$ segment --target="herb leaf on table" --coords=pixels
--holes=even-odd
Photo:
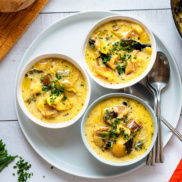
[[[5,146],[7,145],[3,144],[2,139],[0,141],[0,172],[11,162],[18,156],[14,156],[8,155],[7,149],[6,151]]]

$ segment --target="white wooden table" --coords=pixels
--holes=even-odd
[[[49,181],[53,182],[74,181],[72,182],[94,181],[90,179],[85,179],[67,174],[57,169],[50,170],[51,165],[42,159],[33,149],[27,141],[22,132],[18,123],[14,105],[14,83],[20,61],[26,49],[39,33],[54,22],[61,18],[80,11],[95,10],[108,10],[117,11],[125,15],[131,15],[141,20],[149,26],[161,39],[169,48],[175,57],[181,73],[182,73],[182,40],[180,40],[173,22],[170,7],[170,0],[105,0],[101,1],[95,0],[50,0],[50,1],[9,53],[0,64],[0,104],[1,102],[0,111],[0,138],[7,144],[7,148],[10,154],[14,155],[19,154],[26,160],[28,160],[32,165],[31,171],[35,174],[29,181],[36,182]],[[129,174],[111,179],[103,180],[106,182],[115,181],[138,182],[149,182],[153,181],[160,182],[168,181],[176,167],[182,157],[182,144],[174,135],[164,149],[165,157],[165,164],[158,164],[154,167],[148,167],[144,166],[137,170]],[[12,168],[13,164],[10,164],[0,175],[0,182],[10,182],[17,181],[17,178],[12,175],[14,169]],[[182,133],[182,118],[181,116],[177,128]],[[96,181],[103,181],[101,180],[93,180]]]

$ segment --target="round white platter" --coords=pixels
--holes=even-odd
[[[147,158],[133,165],[126,167],[114,167],[103,164],[95,159],[87,150],[81,139],[80,126],[81,119],[76,123],[68,128],[58,129],[49,129],[38,126],[29,120],[23,113],[18,104],[16,96],[16,86],[15,87],[15,104],[18,121],[25,136],[31,145],[39,155],[52,165],[61,170],[74,175],[89,178],[107,178],[125,174],[134,170],[145,164]],[[58,21],[49,27],[38,36],[28,48],[23,57],[17,72],[16,85],[18,77],[24,65],[36,56],[46,53],[63,53],[77,60],[81,65],[81,49],[85,36],[95,22],[107,16],[116,15],[117,13],[105,11],[92,11],[90,12],[79,13],[62,19]],[[157,44],[158,50],[163,51],[167,56],[170,63],[171,75],[170,82],[166,90],[162,94],[162,115],[176,128],[180,114],[182,102],[182,91],[180,75],[174,59],[170,52],[157,36],[155,36]],[[103,88],[90,79],[91,80],[92,92],[90,103],[91,103],[97,98],[107,93],[122,92],[122,90],[118,90],[116,91]],[[165,146],[172,135],[169,129],[163,125],[163,142]]]

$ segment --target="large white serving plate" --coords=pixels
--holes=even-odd
[[[41,127],[30,121],[22,112],[18,104],[16,96],[16,86],[15,89],[15,105],[19,123],[24,134],[28,141],[39,155],[52,165],[61,170],[74,175],[90,178],[106,178],[125,174],[134,170],[145,164],[147,158],[133,165],[125,167],[114,167],[103,164],[95,159],[87,150],[82,142],[80,128],[80,121],[67,128],[54,130]],[[27,50],[20,64],[17,75],[16,84],[17,86],[17,80],[21,70],[26,63],[38,55],[46,53],[63,53],[77,60],[81,65],[81,49],[83,41],[87,33],[94,23],[104,17],[117,14],[113,12],[94,11],[90,12],[85,12],[70,16],[60,20],[48,28],[37,37]],[[162,94],[162,115],[176,128],[180,114],[182,101],[181,95],[182,91],[180,75],[174,59],[168,50],[158,37],[155,36],[157,44],[158,50],[163,51],[167,56],[170,63],[171,73],[170,82],[167,89]],[[92,92],[90,103],[91,103],[97,98],[107,93],[120,92],[123,90],[118,90],[116,91],[103,88],[91,80]],[[163,125],[163,143],[166,145],[172,134],[169,129]]]

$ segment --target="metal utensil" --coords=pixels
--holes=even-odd
[[[151,47],[151,45],[149,44],[143,44],[134,40],[130,39],[126,39],[122,38],[121,41],[122,41],[121,46],[125,48],[129,47],[127,48],[129,49],[133,49],[142,51],[140,50],[146,47]]]
[[[135,85],[130,87],[124,88],[124,92],[130,94],[134,95],[142,99],[143,100],[153,108],[154,108],[154,113],[156,109],[156,105],[155,102],[157,102],[156,97],[154,97],[155,92],[152,90],[150,91],[147,87],[147,86],[150,86],[144,83],[144,84],[139,83]],[[173,133],[174,134],[182,141],[182,134],[179,133],[165,118],[161,116],[162,120],[162,121]],[[155,144],[154,146],[150,153],[149,154],[147,162],[147,165],[154,165],[155,163]],[[151,89],[153,88],[149,88]],[[151,92],[152,91],[152,94]]]
[[[149,90],[143,85],[140,83],[130,87],[124,88],[124,92],[130,94],[134,95],[140,98],[150,105],[154,110],[155,112],[154,102],[155,102],[154,99],[155,98]],[[163,116],[161,116],[162,120],[162,121],[173,133],[175,135],[180,139],[181,142],[182,140],[182,134],[177,131]]]
[[[157,99],[157,109],[158,127],[158,132],[157,147],[156,162],[159,163],[159,162],[163,163],[164,161],[163,145],[162,136],[161,116],[161,108],[160,104],[161,100],[161,91],[165,88],[169,81],[170,75],[170,68],[168,60],[164,53],[160,52],[157,52],[157,55],[155,63],[153,67],[149,73],[147,77],[148,79],[148,81],[152,88],[155,90]]]
[[[182,134],[177,131],[163,116],[161,116],[161,119],[164,124],[172,131],[172,133],[178,137],[181,142],[182,140]],[[154,97],[154,103],[157,103],[157,97],[155,95],[155,90],[151,87],[149,86],[153,93]],[[155,106],[154,107],[155,109]]]

